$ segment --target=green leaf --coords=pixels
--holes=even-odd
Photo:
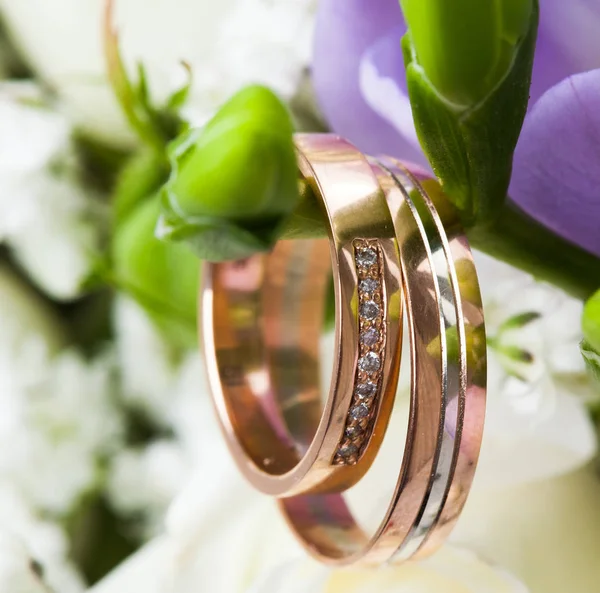
[[[584,340],[580,345],[580,349],[586,365],[586,367],[591,378],[600,390],[600,353],[592,347],[589,343]]]
[[[189,96],[193,81],[193,73],[190,65],[186,62],[182,60],[181,64],[187,73],[187,80],[181,87],[171,94],[166,103],[165,108],[171,111],[177,111],[184,106]]]
[[[499,328],[498,333],[502,333],[504,331],[519,329],[535,321],[541,317],[541,314],[538,312],[531,311],[529,312],[525,312],[511,317],[503,322]]]
[[[250,86],[234,95],[203,128],[185,131],[170,147],[171,176],[162,190],[162,214],[156,233],[160,238],[172,241],[185,241],[201,258],[216,261],[245,257],[255,252],[269,249],[278,238],[287,219],[299,201],[296,158],[293,140],[293,127],[288,110],[270,90],[259,86]]]
[[[584,307],[582,318],[582,326],[584,338],[591,348],[600,351],[600,289],[596,293],[589,298]]]
[[[143,142],[160,149],[168,141],[163,136],[157,125],[153,114],[148,108],[148,93],[143,66],[138,67],[139,79],[137,84],[132,83],[130,79],[120,52],[118,32],[113,24],[113,16],[114,0],[106,0],[103,29],[104,52],[108,77],[116,97],[129,124]]]
[[[191,83],[191,73],[187,64],[183,64],[188,71],[188,80],[184,86],[169,97],[165,105],[159,108],[152,103],[145,67],[141,63],[137,63],[137,80],[133,82],[128,73],[120,51],[118,33],[113,24],[113,16],[114,0],[105,0],[105,10],[103,26],[103,34],[104,54],[109,82],[128,122],[143,143],[160,152],[179,132],[185,125],[179,115],[179,111],[187,99]]]
[[[527,107],[538,20],[538,10],[536,2],[532,8],[526,32],[512,48],[509,62],[503,75],[482,99],[465,105],[458,105],[435,87],[419,57],[410,29],[403,39],[403,48],[406,64],[409,95],[418,136],[422,146],[444,190],[458,209],[464,225],[484,224],[493,220],[504,203],[510,179],[513,154]],[[453,82],[457,87],[466,89],[462,101],[475,99],[468,82],[459,78]],[[439,54],[452,51],[449,46],[436,47]],[[452,27],[456,20],[447,20],[440,27]],[[471,44],[470,50],[475,54],[480,48]],[[458,62],[453,70],[460,71]],[[454,95],[460,92],[454,89]]]

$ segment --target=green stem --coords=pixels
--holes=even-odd
[[[541,280],[559,287],[572,296],[584,300],[593,294],[600,286],[600,258],[590,253],[557,235],[530,217],[509,201],[504,206],[493,224],[467,229],[467,235],[473,247],[526,272]],[[280,238],[293,239],[323,237],[327,237],[326,226],[318,202],[307,185],[303,184],[299,206],[289,219]]]
[[[593,294],[600,286],[600,259],[587,251],[560,237],[530,217],[509,201],[505,205],[492,225],[471,228],[467,233],[469,240],[474,247],[494,257],[529,273],[540,280],[556,285],[572,296],[584,300]]]

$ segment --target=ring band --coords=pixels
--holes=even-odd
[[[377,564],[427,555],[439,546],[459,516],[470,487],[480,448],[484,416],[486,364],[483,313],[477,278],[467,241],[450,209],[444,202],[436,181],[424,180],[423,185],[397,163],[388,159],[371,163],[386,194],[398,240],[411,352],[411,394],[408,434],[396,488],[384,518],[375,534],[369,538],[355,521],[341,494],[311,494],[282,499],[280,506],[290,525],[309,552],[321,561],[334,564],[368,563]]]
[[[369,468],[380,446],[390,416],[398,380],[401,332],[401,292],[397,242],[385,197],[367,159],[349,143],[333,135],[298,135],[296,139],[301,173],[319,200],[329,226],[329,240],[280,241],[269,254],[258,254],[242,261],[205,264],[201,322],[207,370],[216,409],[230,451],[243,474],[259,491],[279,497],[319,492],[341,492],[356,483]],[[333,271],[336,311],[336,350],[331,385],[325,404],[321,404],[318,345],[322,327],[324,298],[330,267]]]

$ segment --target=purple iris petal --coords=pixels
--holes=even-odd
[[[554,231],[600,256],[600,108],[600,69],[569,77],[545,93],[535,105],[526,119],[515,155],[513,176],[510,191],[512,198],[526,211]]]
[[[404,32],[403,28],[395,28],[379,39],[364,52],[360,65],[359,81],[363,97],[369,106],[392,126],[412,146],[412,151],[406,150],[399,157],[411,160],[428,167],[427,160],[421,150],[414,124],[407,87],[403,58],[400,48],[400,40]]]
[[[401,137],[393,127],[371,109],[360,92],[359,77],[360,64],[365,51],[387,32],[404,27],[402,14],[397,0],[320,0],[315,33],[314,57],[312,69],[313,81],[321,109],[331,128],[353,142],[362,150],[371,154],[387,153],[398,157],[415,158],[415,152],[408,142]],[[400,37],[398,37],[398,54],[400,55]],[[397,75],[401,79],[404,75],[403,71]]]
[[[545,35],[553,37],[563,53],[570,61],[574,69],[571,73],[580,72],[592,69],[600,68],[600,2],[596,0],[542,0],[541,4],[540,27]]]
[[[549,89],[567,77],[582,71],[573,58],[565,52],[562,46],[562,40],[547,31],[541,26],[538,33],[530,93],[529,109],[531,109],[537,100]]]

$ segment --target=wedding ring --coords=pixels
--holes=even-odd
[[[481,444],[485,404],[486,348],[483,313],[477,278],[468,243],[453,212],[436,181],[424,178],[419,181],[396,161],[385,159],[371,164],[386,195],[398,240],[410,347],[411,369],[410,409],[407,436],[397,484],[383,520],[373,536],[369,537],[357,523],[340,493],[310,494],[283,499],[280,506],[290,525],[309,552],[321,561],[333,564],[379,564],[428,555],[440,545],[459,516],[469,491]]]
[[[300,173],[317,199],[328,225],[329,239],[280,241],[269,254],[258,254],[241,261],[205,264],[201,297],[201,330],[209,380],[217,413],[227,444],[242,474],[260,491],[278,497],[319,492],[341,492],[356,483],[369,468],[380,446],[390,416],[399,373],[402,320],[398,247],[389,207],[371,166],[364,156],[348,142],[333,135],[300,135],[296,136]],[[335,330],[336,350],[330,388],[324,404],[321,397],[319,343],[323,325],[326,290],[332,273],[335,295]]]

